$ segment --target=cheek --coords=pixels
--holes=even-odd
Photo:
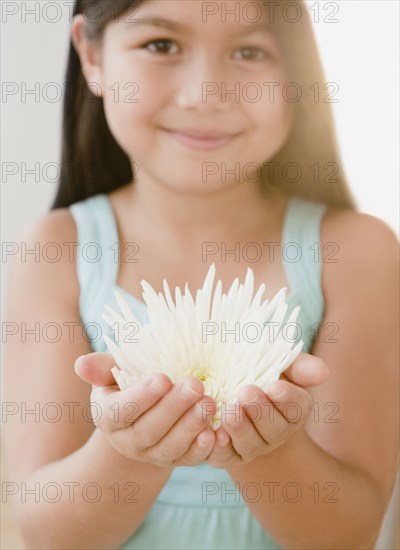
[[[264,148],[264,151],[270,155],[274,154],[284,145],[290,134],[293,124],[294,118],[295,106],[284,99],[281,94],[275,94],[274,102],[267,100],[261,101],[251,109],[254,128],[254,146],[260,150]]]
[[[118,143],[125,152],[129,153],[135,145],[142,143],[145,138],[145,127],[154,110],[154,106],[157,101],[159,86],[153,84],[153,79],[144,76],[141,71],[132,69],[132,64],[121,61],[115,65],[108,67],[104,74],[104,89],[103,100],[106,119],[111,132]]]
[[[262,136],[264,143],[271,144],[272,147],[284,144],[282,143],[289,135],[294,121],[295,105],[290,99],[286,91],[289,80],[287,73],[283,66],[279,64],[268,67],[262,78],[254,79],[253,86],[248,88],[248,98],[244,97],[244,103],[246,107],[248,115],[252,120],[258,139]]]

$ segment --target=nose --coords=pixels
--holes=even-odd
[[[176,95],[176,102],[179,108],[191,110],[195,109],[199,112],[206,113],[218,111],[221,112],[228,112],[232,107],[232,103],[235,99],[235,94],[230,94],[226,92],[235,88],[235,82],[228,83],[225,77],[226,74],[222,65],[219,61],[212,57],[212,54],[207,54],[199,55],[183,64],[181,76],[178,80]]]

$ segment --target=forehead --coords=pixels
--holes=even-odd
[[[250,34],[271,31],[269,2],[258,0],[249,1],[245,0],[215,0],[211,1],[197,0],[143,0],[130,14],[125,20],[127,29],[135,28],[140,29],[150,26],[180,32],[198,33],[202,31],[209,33],[215,32],[227,34]]]

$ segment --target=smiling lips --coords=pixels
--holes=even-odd
[[[172,130],[166,129],[167,132],[177,141],[181,144],[192,149],[203,150],[210,150],[217,149],[226,145],[236,137],[239,133],[225,133],[213,131],[203,131],[194,129],[176,130]]]

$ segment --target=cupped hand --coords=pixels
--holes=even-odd
[[[173,467],[181,465],[194,466],[205,461],[213,448],[215,441],[215,433],[208,424],[216,409],[215,402],[204,394],[204,386],[201,381],[193,377],[188,377],[175,384],[164,374],[156,373],[141,380],[124,390],[120,390],[111,372],[115,363],[111,353],[94,352],[78,358],[75,364],[75,371],[82,379],[92,384],[91,401],[94,423],[103,433],[116,450],[128,458],[164,467]]]
[[[285,370],[280,379],[269,386],[267,394],[255,385],[247,385],[241,388],[238,395],[238,403],[227,405],[223,410],[222,425],[216,432],[216,443],[207,460],[209,464],[217,468],[227,468],[251,462],[261,456],[272,452],[288,440],[294,433],[303,428],[305,422],[309,416],[313,402],[311,395],[303,388],[320,385],[329,378],[329,368],[323,360],[309,354],[301,353],[291,365]]]

